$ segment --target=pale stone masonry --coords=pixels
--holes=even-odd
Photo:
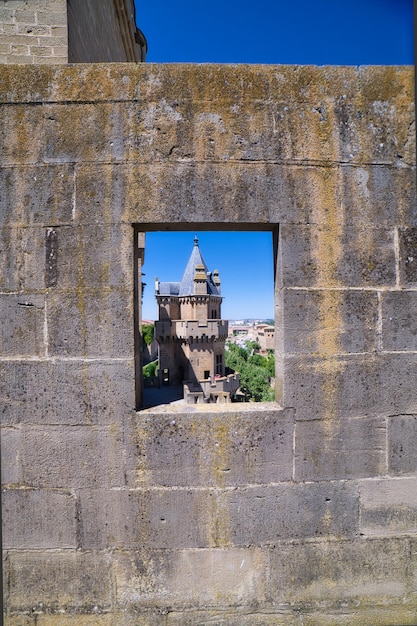
[[[417,315],[417,223],[413,68],[99,64],[95,65],[0,67],[0,259],[1,360],[0,371],[5,614],[7,626],[190,626],[212,623],[234,626],[412,626],[417,619]],[[134,410],[140,405],[139,329],[143,234],[150,230],[190,230],[190,236],[202,230],[269,229],[275,247],[276,403]]]
[[[67,0],[0,0],[0,63],[29,64],[66,64],[68,60]]]
[[[0,0],[0,64],[61,64],[81,62],[137,62],[145,60],[147,45],[146,40],[140,30],[136,28],[134,0]]]

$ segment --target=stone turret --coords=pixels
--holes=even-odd
[[[207,289],[207,277],[204,266],[203,264],[199,264],[195,266],[194,280],[193,278],[194,284],[194,295],[202,295],[207,294],[208,290]]]
[[[180,282],[165,282],[155,281],[156,296],[159,312],[159,321],[155,322],[156,335],[159,345],[159,372],[165,372],[164,379],[171,384],[179,384],[186,382],[186,387],[194,398],[210,397],[212,391],[211,387],[218,383],[223,389],[216,395],[226,402],[238,387],[238,377],[234,376],[232,382],[225,377],[224,348],[228,333],[228,322],[221,319],[221,303],[219,271],[209,272],[200,250],[197,236],[195,236],[193,249]],[[208,396],[202,381],[209,381],[211,390]],[[220,379],[227,380],[227,391],[222,384]]]

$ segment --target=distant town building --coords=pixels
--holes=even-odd
[[[264,323],[256,323],[256,322],[244,324],[243,322],[234,322],[229,324],[229,329],[228,340],[244,347],[247,341],[254,341],[260,344],[260,353],[265,353],[269,350],[275,350],[275,327],[272,325]]]
[[[275,327],[272,325],[263,324],[259,324],[255,326],[254,333],[254,339],[258,342],[261,347],[261,352],[265,352],[268,350],[273,350],[275,346]]]
[[[238,323],[235,322],[233,326],[229,324],[229,336],[248,335],[248,333],[252,330],[252,326],[246,325]]]
[[[212,402],[230,402],[239,388],[239,378],[237,374],[225,376],[224,352],[228,331],[228,322],[221,319],[221,303],[220,280],[218,271],[209,272],[199,248],[198,238],[195,236],[193,249],[182,278],[180,282],[160,282],[156,277],[155,290],[159,313],[159,319],[155,324],[155,334],[159,347],[159,374],[162,385],[184,385],[184,397],[189,403]]]

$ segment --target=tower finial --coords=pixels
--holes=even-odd
[[[199,235],[195,234],[194,241],[194,245],[197,246],[198,246],[198,236]]]

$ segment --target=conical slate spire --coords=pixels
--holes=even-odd
[[[217,285],[214,283],[211,272],[209,272],[206,264],[203,258],[199,247],[197,234],[194,238],[194,246],[180,283],[179,292],[179,296],[195,295],[194,287],[195,287],[194,279],[197,267],[200,266],[197,271],[201,273],[203,267],[207,282],[207,293],[210,295],[220,295],[220,291]]]
[[[218,278],[218,274],[215,270],[215,281],[211,272],[209,272],[200,250],[198,236],[194,236],[194,246],[187,264],[182,278],[180,282],[157,282],[157,291],[158,295],[166,295],[189,296],[195,295],[195,283],[194,279],[197,271],[199,275],[203,274],[206,278],[207,288],[206,294],[211,295],[220,296],[220,282]]]

